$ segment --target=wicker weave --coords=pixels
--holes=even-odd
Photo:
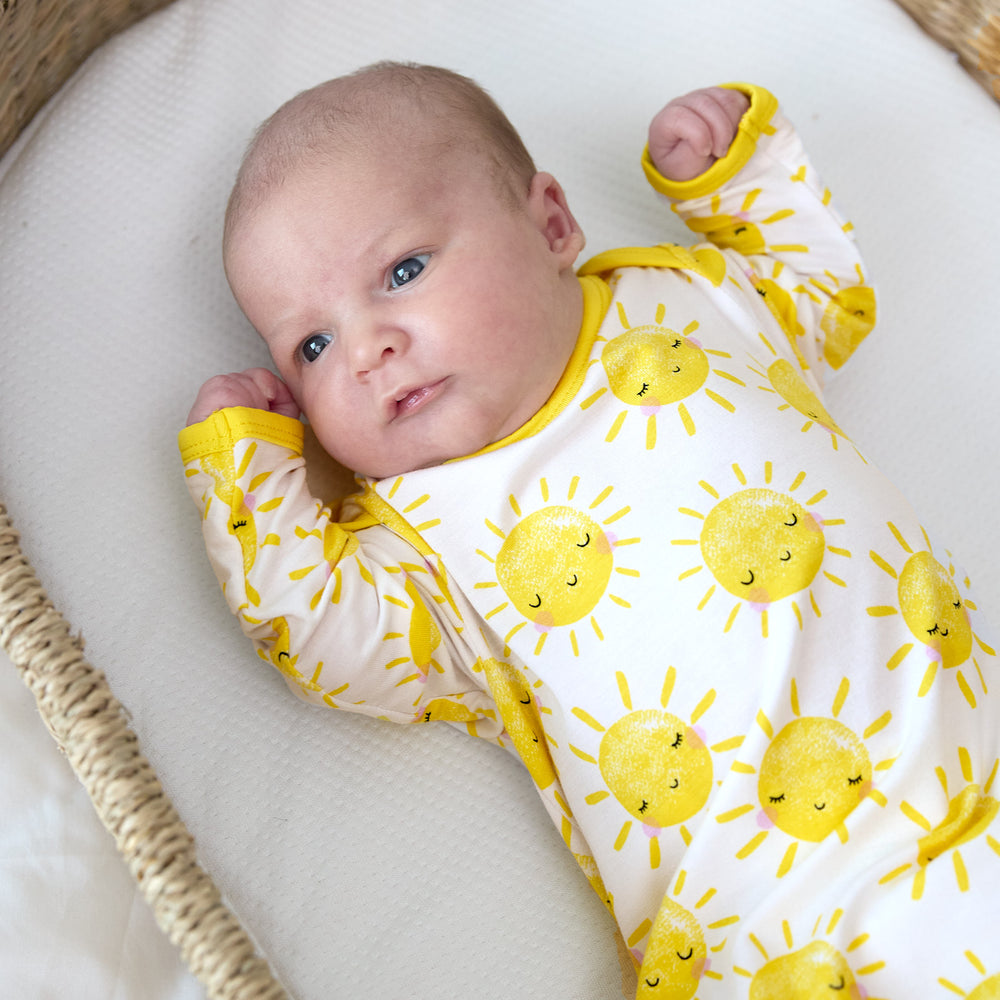
[[[280,1000],[285,994],[222,899],[208,874],[197,863],[193,840],[163,790],[128,724],[123,706],[113,697],[104,676],[83,657],[83,642],[71,635],[69,626],[47,598],[35,574],[22,553],[4,507],[0,503],[0,641],[35,696],[42,718],[87,790],[104,825],[109,830],[157,920],[212,998]]]
[[[0,156],[5,151],[24,126],[93,50],[111,36],[152,11],[167,4],[170,0],[25,0],[0,0]]]
[[[84,785],[103,824],[108,828],[158,922],[212,998],[276,1000],[287,996],[197,860],[193,840],[158,781],[105,678],[83,657],[83,645],[52,605],[20,549],[18,537],[0,501],[0,643],[35,696],[42,719]],[[0,154],[7,149],[22,129],[92,51],[105,40],[170,0],[0,0]]]
[[[18,544],[18,538],[0,502],[0,642],[36,698],[42,718],[90,794],[102,822],[110,831],[160,924],[213,998],[277,998],[285,996],[208,876],[197,863],[193,841],[158,782],[105,679],[83,656],[82,642],[71,635],[68,624],[52,606]],[[0,0],[0,156],[37,112],[94,49],[111,36],[171,0]],[[964,66],[1000,101],[1000,0],[899,0],[900,4],[938,41],[956,53]]]
[[[1000,101],[1000,0],[897,0],[933,38],[956,53],[962,65]]]

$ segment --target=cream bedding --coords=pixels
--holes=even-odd
[[[199,382],[212,373],[268,360],[226,290],[217,251],[223,205],[242,147],[256,122],[297,89],[378,58],[405,58],[447,65],[479,78],[519,125],[540,166],[560,176],[592,250],[682,236],[642,179],[637,160],[649,118],[669,96],[715,81],[750,78],[776,92],[852,221],[881,298],[879,328],[831,388],[827,406],[966,563],[987,610],[1000,608],[997,433],[1000,291],[998,273],[1000,108],[890,0],[821,2],[628,0],[614,7],[588,0],[565,9],[519,0],[502,5],[472,0],[369,6],[318,0],[178,0],[93,56],[0,164],[0,325],[7,358],[0,372],[0,494],[51,597],[87,641],[88,657],[108,676],[162,781],[198,841],[203,862],[295,997],[620,997],[622,985],[612,923],[567,855],[515,760],[444,727],[401,728],[310,709],[294,700],[244,643],[217,593],[180,472],[174,439]],[[15,676],[3,662],[0,695],[0,964],[7,996],[181,999],[201,994],[155,926]]]

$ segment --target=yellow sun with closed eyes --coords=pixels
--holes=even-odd
[[[764,227],[768,227],[794,215],[793,209],[780,209],[758,222],[750,221],[751,211],[757,199],[763,193],[760,187],[747,192],[738,210],[732,213],[721,212],[721,199],[719,195],[713,196],[710,203],[711,216],[685,218],[685,223],[692,231],[706,234],[706,238],[718,247],[732,248],[745,256],[761,254],[766,251],[783,253],[808,252],[808,247],[800,244],[772,244]]]
[[[632,326],[622,303],[617,305],[619,320],[625,331],[607,341],[599,358],[609,382],[581,402],[581,409],[588,409],[609,391],[627,407],[618,411],[607,433],[606,442],[615,441],[631,409],[637,409],[646,418],[645,445],[648,450],[655,448],[657,437],[657,417],[666,407],[675,405],[680,420],[688,435],[696,434],[696,426],[688,404],[700,390],[707,399],[731,413],[735,411],[734,403],[707,384],[711,376],[741,386],[746,385],[740,378],[720,368],[712,367],[712,358],[731,358],[730,354],[705,347],[695,335],[699,325],[696,321],[689,323],[680,334],[662,325],[666,310],[663,304],[658,304],[653,324]]]
[[[835,832],[843,844],[849,839],[845,819],[868,797],[884,808],[888,800],[874,785],[875,775],[892,767],[892,758],[873,764],[866,742],[888,726],[893,716],[888,710],[868,725],[860,735],[838,718],[848,698],[850,683],[845,676],[838,687],[830,716],[805,716],[801,714],[797,686],[793,678],[790,691],[793,718],[777,732],[764,711],[758,712],[757,723],[769,742],[758,767],[736,760],[731,769],[740,774],[757,775],[757,796],[760,809],[750,802],[717,816],[718,823],[728,823],[754,814],[758,830],[735,856],[742,860],[752,855],[776,829],[791,839],[775,872],[780,879],[792,868],[800,842],[818,842]]]
[[[636,1000],[692,1000],[704,979],[717,982],[723,979],[723,974],[713,967],[713,956],[725,948],[727,937],[716,940],[720,933],[738,923],[739,916],[718,912],[718,892],[711,887],[686,907],[680,900],[686,896],[687,872],[681,868],[670,891],[663,899],[654,920],[645,919],[628,938],[627,943],[633,956],[640,965]]]
[[[798,947],[791,922],[782,919],[780,934],[768,934],[766,943],[756,934],[750,934],[750,940],[763,959],[763,964],[755,971],[739,966],[733,972],[750,980],[749,1000],[814,1000],[832,995],[843,996],[852,1000],[876,1000],[859,978],[876,974],[886,966],[883,960],[870,961],[859,968],[855,963],[854,955],[868,949],[872,935],[863,932],[841,948],[829,940],[835,933],[844,912],[837,909],[823,927],[823,914],[817,918],[805,945]]]
[[[800,500],[795,494],[805,484],[806,472],[800,472],[785,490],[774,490],[772,463],[766,462],[761,483],[754,486],[738,464],[732,467],[740,488],[725,496],[706,480],[698,484],[715,502],[707,514],[689,507],[679,508],[680,512],[701,522],[699,538],[672,540],[673,545],[699,547],[703,562],[681,573],[680,580],[692,577],[707,567],[714,580],[697,606],[704,609],[719,587],[738,600],[731,610],[723,630],[729,632],[741,607],[746,604],[761,614],[761,635],[768,636],[768,609],[788,598],[800,628],[803,620],[797,594],[807,594],[814,614],[821,612],[811,587],[818,575],[843,588],[846,581],[825,568],[828,555],[850,558],[849,550],[826,543],[826,528],[842,525],[843,521],[822,516],[816,506],[828,496],[824,489]]]
[[[984,835],[991,849],[1000,857],[1000,843],[987,830],[1000,812],[1000,801],[990,794],[1000,766],[1000,759],[995,759],[989,774],[976,782],[971,755],[966,747],[958,747],[960,772],[963,783],[960,791],[951,795],[947,771],[941,766],[935,771],[942,790],[946,809],[944,817],[935,825],[905,799],[900,805],[902,813],[923,831],[917,842],[917,853],[915,861],[896,868],[880,879],[881,885],[901,876],[913,873],[912,899],[919,900],[923,895],[929,864],[950,851],[958,889],[964,893],[971,887],[970,875],[958,847]]]
[[[779,412],[787,412],[792,416],[798,414],[806,418],[801,428],[803,434],[817,427],[829,435],[833,450],[839,450],[839,439],[850,440],[825,407],[816,394],[805,381],[799,368],[778,355],[768,340],[760,333],[760,339],[774,358],[769,362],[764,362],[752,357],[752,363],[747,365],[751,371],[766,381],[758,386],[762,391],[775,394],[781,400],[777,407]],[[868,464],[855,446],[854,451]]]
[[[574,707],[570,713],[587,728],[580,733],[591,741],[595,732],[600,738],[595,753],[571,744],[569,749],[580,759],[597,767],[606,787],[585,796],[586,803],[594,807],[612,797],[632,818],[624,822],[613,847],[622,850],[636,820],[649,840],[650,868],[660,867],[659,837],[665,827],[676,826],[685,844],[692,838],[683,823],[702,811],[714,787],[713,753],[733,749],[743,741],[741,736],[709,746],[705,732],[697,723],[715,701],[716,691],[710,689],[691,712],[686,721],[667,710],[676,679],[676,669],[671,665],[666,672],[659,708],[634,709],[626,674],[616,671],[620,697],[626,713],[607,726],[582,708]]]
[[[581,638],[577,632],[577,623],[589,620],[590,632],[603,641],[603,632],[594,611],[605,597],[620,608],[631,608],[629,601],[610,590],[616,578],[638,578],[640,571],[617,565],[616,555],[619,548],[640,542],[639,537],[622,538],[615,531],[631,510],[626,506],[604,508],[615,491],[608,485],[589,501],[580,491],[580,477],[574,476],[563,499],[554,496],[546,479],[539,480],[538,498],[508,497],[508,508],[514,524],[498,525],[487,519],[484,526],[502,543],[494,555],[480,548],[476,553],[489,563],[496,578],[475,583],[475,589],[499,589],[504,598],[485,614],[486,620],[514,621],[503,636],[506,645],[529,625],[539,633],[532,655],[541,655],[548,635],[559,628],[567,632],[574,655],[579,655]]]
[[[977,607],[968,597],[969,581],[956,579],[956,570],[946,551],[947,566],[936,558],[926,531],[920,528],[926,549],[915,548],[891,521],[887,527],[905,556],[898,570],[891,561],[873,550],[869,554],[874,563],[897,583],[898,605],[870,606],[867,610],[871,617],[888,618],[899,614],[916,642],[906,642],[896,650],[885,666],[893,671],[906,661],[920,660],[919,656],[910,655],[918,646],[923,649],[927,663],[917,694],[922,698],[930,691],[939,669],[954,670],[956,681],[970,707],[976,708],[977,696],[960,666],[975,669],[983,694],[988,689],[975,649],[992,658],[997,654],[972,629],[968,611]]]

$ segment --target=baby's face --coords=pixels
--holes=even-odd
[[[543,405],[560,378],[575,342],[580,319],[580,291],[571,267],[583,240],[552,239],[552,194],[540,194],[539,174],[524,205],[514,210],[503,200],[481,161],[466,154],[407,156],[390,147],[292,175],[239,229],[227,255],[227,270],[237,301],[266,342],[277,367],[326,450],[348,468],[378,479],[468,455],[516,431]]]

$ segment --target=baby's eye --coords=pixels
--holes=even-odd
[[[309,336],[301,345],[299,349],[300,356],[303,361],[308,364],[316,360],[325,348],[332,342],[333,338],[331,334],[327,333],[316,333]]]
[[[405,259],[395,266],[390,273],[389,281],[391,288],[399,288],[412,281],[420,275],[430,258],[430,254],[419,254]]]

